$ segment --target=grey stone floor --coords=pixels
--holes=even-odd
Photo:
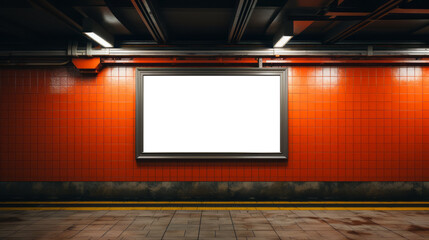
[[[429,211],[307,211],[303,210],[291,211],[187,211],[176,211],[0,211],[0,239],[320,239],[324,240],[347,239],[429,239]]]

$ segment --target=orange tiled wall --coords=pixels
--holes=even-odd
[[[22,69],[0,69],[0,181],[7,181],[429,181],[429,67],[289,67],[289,130],[290,158],[288,162],[276,161],[146,161],[138,162],[134,159],[135,67],[107,67],[96,77],[82,77],[72,68]]]

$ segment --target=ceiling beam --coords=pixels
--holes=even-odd
[[[152,36],[156,42],[160,43],[164,43],[167,41],[167,37],[166,33],[161,24],[157,14],[154,6],[151,1],[152,0],[131,0],[132,3],[137,12],[149,31]]]
[[[315,22],[313,21],[293,21],[293,32],[294,36],[298,35],[304,31],[306,29],[312,24]]]
[[[283,20],[281,27],[276,33],[273,38],[273,45],[276,47],[282,47],[285,45],[281,46],[275,46],[276,43],[281,39],[286,36],[292,37],[300,34],[304,31],[311,25],[315,22],[313,21],[291,21],[285,20],[284,22]]]
[[[244,33],[251,16],[252,13],[256,5],[257,1],[258,0],[239,0],[236,10],[233,22],[229,32],[228,41],[236,43],[240,41]]]
[[[357,11],[359,12],[351,11],[330,11],[325,14],[326,16],[335,17],[339,16],[344,17],[363,17],[368,15],[372,12],[363,12]],[[396,8],[391,10],[388,14],[408,14],[412,15],[419,14],[429,14],[429,9],[412,9],[400,8]]]
[[[134,33],[133,29],[130,25],[124,18],[120,12],[120,7],[119,7],[114,4],[117,2],[110,0],[105,0],[106,5],[107,7],[118,21],[122,24],[124,28],[128,30],[130,33]]]
[[[342,22],[336,27],[329,31],[324,41],[325,44],[331,44],[343,40],[357,32],[361,30],[373,22],[380,19],[386,15],[391,11],[399,6],[404,0],[389,0],[387,1],[365,17],[364,19],[355,21]]]
[[[320,10],[334,3],[337,4],[336,0],[328,0],[320,2],[309,2],[307,7],[301,6],[300,2],[296,0],[289,0],[285,2],[285,3],[270,20],[266,28],[265,35],[271,35],[276,34],[282,27],[282,23],[285,21],[294,21],[294,28],[296,27],[301,30],[293,34],[297,35],[300,33],[314,21],[326,21],[330,20],[328,16],[321,16],[319,13],[322,11]],[[302,26],[296,26],[295,21],[301,22],[304,24],[298,23]],[[310,23],[310,24],[303,23],[305,22]]]
[[[71,29],[76,32],[80,34],[82,33],[83,25],[82,27],[81,21],[71,17],[50,2],[46,0],[29,0],[29,3],[34,6],[34,7],[39,8],[49,13],[64,23]]]
[[[24,39],[41,40],[42,40],[42,38],[39,33],[36,32],[31,28],[24,26],[21,24],[16,22],[9,19],[6,19],[0,16],[0,28],[8,33],[8,35],[16,36]]]
[[[412,34],[425,34],[429,33],[429,24],[427,24],[423,26],[418,28],[419,29],[415,29],[413,32],[412,30]]]
[[[397,14],[429,14],[429,9],[415,9],[399,8],[395,8],[397,9],[393,9],[388,13]]]
[[[95,40],[83,34],[86,31],[88,31],[88,26],[91,26],[92,30],[96,28],[98,34],[104,33],[102,35],[103,38],[110,39],[109,43],[113,44],[113,37],[100,26],[96,23],[89,19],[86,14],[81,11],[71,8],[66,8],[59,5],[54,5],[51,1],[47,0],[29,0],[29,3],[35,7],[43,10],[55,17],[62,22],[72,30],[79,35],[83,36],[87,39]],[[86,24],[91,21],[91,24]]]
[[[266,34],[270,35],[277,31],[278,27],[282,21],[286,18],[287,9],[289,8],[289,4],[287,4],[291,2],[287,1],[280,9],[271,20],[266,28]]]
[[[344,17],[362,17],[366,16],[372,12],[363,12],[345,11],[330,11],[325,13],[325,16],[330,16],[328,17],[334,18],[339,16]]]

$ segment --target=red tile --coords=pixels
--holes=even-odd
[[[139,163],[134,159],[135,67],[106,67],[96,77],[80,79],[73,69],[58,68],[46,75],[49,80],[35,88],[28,88],[25,77],[43,75],[44,71],[26,69],[15,89],[0,88],[2,99],[0,106],[0,141],[1,145],[0,152],[0,181],[38,180],[46,181],[261,181],[429,181],[427,165],[429,142],[429,108],[429,81],[425,77],[429,71],[429,67],[291,67],[289,74],[290,89],[289,96],[289,132],[290,156],[288,164],[272,161],[254,162],[250,161],[228,162],[183,162],[167,163],[163,162]]]

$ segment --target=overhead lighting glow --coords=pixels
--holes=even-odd
[[[84,34],[85,34],[92,39],[101,45],[106,48],[112,48],[113,46],[112,44],[108,42],[104,39],[95,33],[93,32],[84,32]]]
[[[290,39],[294,36],[283,36],[275,43],[274,47],[276,48],[283,47],[285,45],[286,45],[287,42],[291,40]]]

